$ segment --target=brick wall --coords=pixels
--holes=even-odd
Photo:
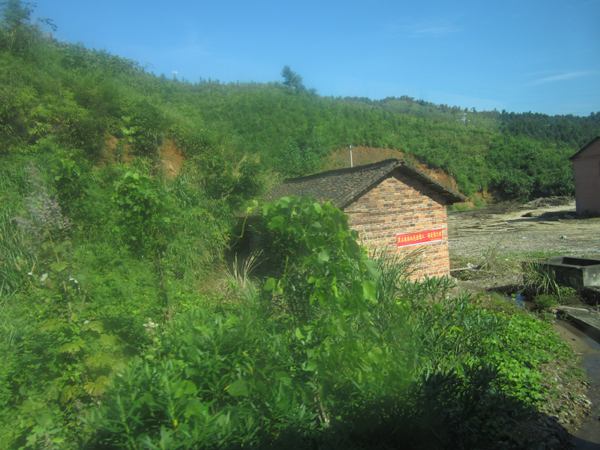
[[[413,274],[412,278],[420,278],[424,276],[442,276],[449,275],[449,255],[446,208],[444,199],[435,191],[397,170],[376,184],[370,190],[344,209],[349,218],[349,226],[358,231],[364,244],[371,248],[378,247],[387,247],[389,251],[407,253],[421,247],[423,251],[417,271]],[[426,231],[442,228],[443,234],[441,241],[412,246],[397,248],[396,235]]]

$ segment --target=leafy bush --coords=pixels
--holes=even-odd
[[[420,296],[439,299],[428,306],[410,313],[420,317],[403,337],[433,345],[433,351],[415,344],[424,354],[410,358],[402,341],[390,342],[389,351],[379,355],[376,374],[355,366],[353,378],[346,365],[343,376],[335,372],[322,372],[310,363],[304,342],[311,337],[301,336],[279,319],[274,322],[255,296],[247,304],[222,313],[204,309],[193,309],[179,318],[170,329],[159,331],[155,340],[159,345],[132,361],[126,371],[115,377],[100,406],[85,412],[85,423],[95,431],[87,447],[124,446],[128,448],[240,448],[245,447],[298,449],[317,444],[326,448],[337,443],[345,448],[446,448],[479,448],[502,439],[511,439],[512,424],[532,411],[526,406],[531,392],[540,392],[540,380],[529,367],[551,357],[544,339],[522,340],[524,334],[532,332],[527,327],[518,333],[516,340],[503,340],[489,326],[499,329],[499,318],[471,307],[462,299],[440,306],[443,285],[431,282],[428,287],[406,287]],[[410,367],[414,377],[398,379],[399,370],[395,366]],[[441,320],[440,326],[420,330],[419,326],[431,319]],[[516,359],[525,348],[527,353],[514,361],[503,358],[505,353]],[[332,383],[327,390],[320,387],[328,377]],[[501,343],[509,348],[493,352]],[[537,346],[532,359],[528,352]],[[364,360],[364,364],[375,365],[372,360]],[[456,324],[449,333],[447,324]]]
[[[170,330],[160,335],[161,347],[146,354],[144,359],[136,358],[125,373],[115,379],[117,389],[104,399],[104,406],[91,411],[86,422],[100,431],[94,440],[99,443],[110,444],[128,443],[130,447],[158,442],[171,448],[176,447],[214,448],[229,446],[240,446],[262,440],[265,435],[270,439],[280,430],[292,425],[300,429],[311,426],[316,414],[312,410],[313,391],[309,383],[312,373],[304,371],[296,358],[289,334],[278,335],[273,325],[259,320],[260,314],[244,312],[240,315],[220,315],[194,308],[179,319]]]
[[[480,448],[510,437],[511,425],[546,395],[538,365],[568,353],[547,326],[524,314],[505,315],[476,308],[467,295],[449,299],[449,279],[406,280],[411,262],[387,255],[369,255],[357,242],[342,211],[307,198],[287,198],[265,206],[261,229],[269,242],[268,279],[256,289],[247,284],[246,295],[212,301],[198,295],[194,287],[201,283],[200,272],[209,269],[225,244],[230,207],[225,201],[205,198],[202,173],[186,168],[183,178],[168,185],[125,168],[94,169],[85,179],[86,201],[75,201],[76,219],[68,230],[52,225],[66,220],[48,182],[46,194],[33,190],[23,169],[5,182],[9,202],[2,204],[5,230],[12,236],[17,229],[10,216],[17,212],[39,230],[37,240],[22,229],[20,237],[1,240],[3,252],[10,249],[10,294],[1,298],[0,343],[0,448],[58,446],[65,448],[310,448],[414,448],[418,446]],[[34,202],[20,197],[42,198],[55,219],[35,222]],[[151,253],[133,252],[122,246],[131,234],[139,238],[132,243]],[[99,216],[100,224],[84,220],[86,210]],[[71,173],[67,164],[55,176]],[[27,254],[35,255],[16,269]],[[160,234],[158,244],[146,240]],[[171,307],[165,316],[165,297]],[[122,235],[113,233],[118,222]]]
[[[193,160],[201,167],[204,177],[204,191],[210,199],[224,201],[234,211],[242,207],[244,203],[258,195],[262,189],[261,180],[259,176],[260,170],[260,161],[258,157],[246,155],[236,162],[231,162],[231,155],[227,155],[223,152],[219,153],[215,152],[205,154]]]
[[[544,310],[552,308],[557,305],[557,299],[554,295],[550,294],[542,294],[537,296],[533,299],[533,303],[535,304],[538,309]]]
[[[159,181],[139,172],[127,171],[120,182],[115,183],[115,192],[113,199],[120,210],[119,224],[117,231],[123,233],[133,249],[137,251],[147,251],[151,253],[156,253],[163,244],[170,229],[169,225],[171,220],[169,213],[170,206],[170,198],[165,187],[160,185]]]

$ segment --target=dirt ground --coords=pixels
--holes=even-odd
[[[483,301],[489,301],[500,292],[508,294],[517,292],[522,283],[521,261],[556,255],[568,255],[600,259],[600,218],[576,216],[574,199],[564,198],[539,199],[527,205],[513,204],[500,204],[477,210],[450,212],[448,220],[452,275],[457,279],[457,291],[465,290],[481,296]],[[531,421],[520,425],[520,431],[525,435],[541,441],[535,448],[544,449],[577,449],[600,448],[600,423],[591,416],[599,407],[589,399],[595,400],[591,384],[584,378],[585,360],[592,351],[585,335],[568,324],[558,321],[553,327],[584,363],[580,370],[581,376],[574,375],[573,371],[578,369],[560,363],[544,365],[543,370],[550,383],[558,384],[562,393],[558,398],[548,397],[539,415]],[[581,425],[592,421],[592,437],[582,435]]]
[[[465,211],[450,212],[448,218],[450,253],[453,258],[473,259],[472,263],[493,250],[497,254],[506,255],[529,254],[534,257],[536,253],[572,255],[581,257],[600,258],[600,217],[595,218],[578,216],[575,212],[575,200],[567,198],[554,198],[523,205],[513,203],[495,205],[481,209]]]

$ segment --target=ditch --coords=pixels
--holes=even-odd
[[[581,427],[572,437],[572,441],[576,450],[588,450],[600,448],[600,424],[599,420],[600,398],[600,343],[591,338],[577,327],[563,320],[559,320],[553,325],[553,329],[558,332],[562,340],[568,343],[571,348],[580,356],[580,362],[581,366],[587,375],[590,385],[587,395],[591,403],[591,413],[581,422]]]

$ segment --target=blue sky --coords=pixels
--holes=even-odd
[[[270,0],[236,1],[174,0],[170,1],[106,0],[37,0],[36,17],[51,18],[58,27],[55,36],[59,39],[106,51],[138,62],[157,74],[174,75],[195,82],[200,78],[247,82],[282,81],[281,70],[285,64],[303,77],[304,85],[323,95],[368,97],[372,99],[406,95],[431,102],[487,110],[585,115],[600,111],[600,0],[506,0],[406,1],[306,0],[302,1]]]

